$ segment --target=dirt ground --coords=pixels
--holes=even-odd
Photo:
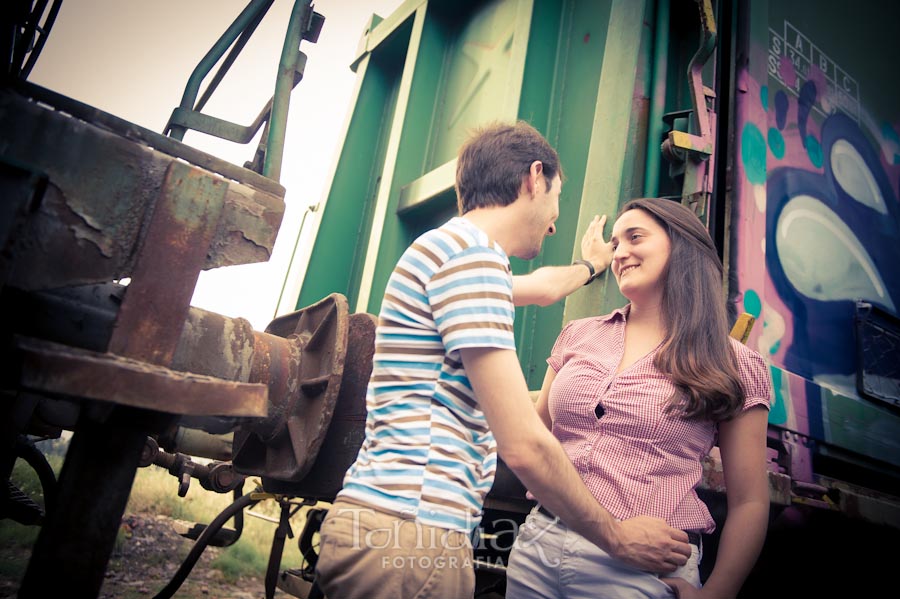
[[[99,597],[106,599],[130,599],[154,596],[165,587],[180,565],[183,558],[193,545],[193,541],[180,536],[176,531],[175,521],[168,516],[141,515],[125,515],[121,523],[125,539],[113,552]],[[221,571],[210,567],[211,562],[221,549],[213,547],[208,547],[174,597],[182,599],[208,598],[215,599],[259,599],[265,597],[265,586],[262,578],[241,577],[237,582],[227,582]],[[15,597],[20,581],[0,580],[0,597]],[[276,590],[275,597],[279,599],[292,599],[292,595]]]

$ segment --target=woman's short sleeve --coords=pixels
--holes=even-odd
[[[759,405],[763,405],[768,409],[772,402],[772,383],[768,365],[760,354],[737,341],[732,339],[732,343],[738,361],[739,373],[745,397],[743,410]]]
[[[574,325],[579,321],[571,321],[565,325],[554,344],[550,355],[547,359],[548,364],[556,373],[560,370],[564,363],[564,356],[566,348],[572,340]]]

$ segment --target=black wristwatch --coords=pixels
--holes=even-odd
[[[595,269],[592,263],[586,260],[582,259],[573,260],[573,264],[580,264],[585,266],[588,268],[590,275],[588,280],[583,285],[587,285],[594,281],[598,277],[600,273],[595,272]]]

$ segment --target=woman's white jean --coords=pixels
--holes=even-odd
[[[507,570],[507,586],[506,595],[507,599],[592,598],[626,599],[673,598],[675,593],[657,575],[634,569],[623,564],[580,535],[570,530],[559,519],[552,519],[534,509],[520,529],[511,554]],[[703,550],[691,544],[692,553],[687,563],[666,577],[680,577],[697,587],[701,587],[699,569]]]

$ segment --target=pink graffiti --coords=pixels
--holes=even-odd
[[[787,87],[794,87],[796,80],[796,74],[793,63],[791,61],[787,56],[783,56],[780,58],[779,71],[779,75]]]

